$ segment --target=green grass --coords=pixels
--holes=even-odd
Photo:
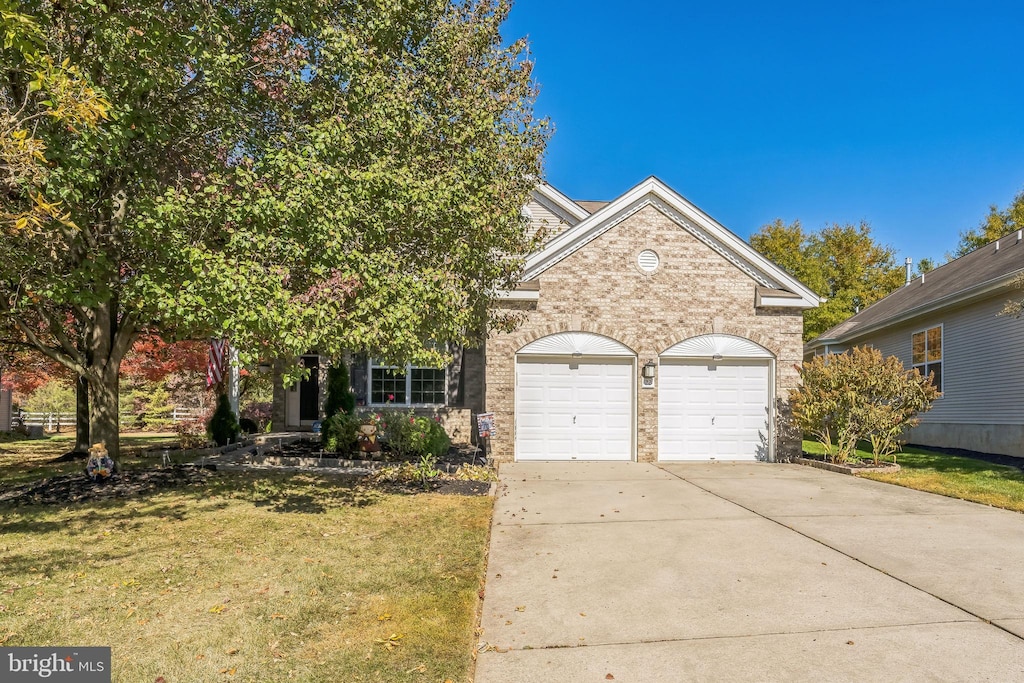
[[[70,506],[0,508],[0,645],[112,645],[114,681],[252,681],[471,681],[474,634],[492,501],[489,497],[387,494],[339,478],[221,473],[202,484],[131,499]]]
[[[14,439],[8,437],[0,441],[0,486],[31,482],[57,475],[84,471],[85,459],[63,463],[48,462],[73,448],[75,439],[73,432],[52,435],[37,439],[18,438]],[[121,434],[122,466],[129,468],[154,464],[153,460],[141,460],[137,457],[145,449],[164,445],[177,446],[178,438],[176,433],[160,433],[140,432]]]
[[[858,476],[1016,511],[1024,512],[1024,472],[1016,468],[992,464],[980,460],[944,454],[919,448],[906,448],[895,456],[902,469],[897,473],[857,473]],[[819,455],[824,452],[820,443],[804,440],[803,447],[805,452]],[[858,449],[857,458],[873,460],[869,450]]]

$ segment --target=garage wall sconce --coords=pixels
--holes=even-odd
[[[650,360],[642,366],[641,370],[642,384],[642,388],[653,388],[656,371],[656,365],[654,361]]]

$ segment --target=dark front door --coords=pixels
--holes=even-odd
[[[319,419],[319,356],[303,356],[304,365],[310,372],[309,377],[301,381],[299,386],[300,396],[299,421],[314,421]]]

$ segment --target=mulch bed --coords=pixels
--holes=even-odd
[[[178,465],[173,467],[124,470],[113,475],[107,481],[93,482],[83,473],[58,476],[0,491],[0,504],[25,505],[59,505],[79,502],[129,498],[159,490],[184,486],[205,484],[211,474],[208,468]]]
[[[354,460],[365,460],[389,463],[402,461],[387,451],[372,453],[363,453],[359,452],[343,453],[327,452],[322,450],[322,446],[320,440],[304,439],[282,444],[278,447],[266,448],[261,452],[265,456],[277,457],[316,458],[336,458]],[[461,464],[471,464],[482,465],[486,464],[486,458],[482,455],[480,450],[474,446],[462,444],[452,446],[444,457],[438,459],[436,467],[444,471],[455,471]],[[274,445],[272,439],[268,445]]]
[[[186,465],[124,469],[103,482],[93,482],[83,473],[61,475],[9,488],[0,488],[0,506],[44,505],[63,505],[82,502],[130,498],[151,493],[163,489],[205,484],[215,473],[216,465],[209,464],[204,466]],[[384,491],[406,494],[434,493],[449,495],[488,495],[490,488],[490,482],[468,481],[439,478],[427,482],[425,489],[421,484],[373,483],[374,487]],[[444,472],[453,472],[462,464],[486,464],[476,448],[468,446],[453,446],[445,458],[439,459],[436,468]],[[280,449],[268,450],[264,454],[290,457],[334,457],[339,454],[327,454],[322,452],[318,441],[303,440],[282,445]],[[322,469],[310,468],[308,474],[317,476],[327,474]]]

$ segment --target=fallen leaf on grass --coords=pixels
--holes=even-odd
[[[224,668],[219,671],[219,673],[224,674],[226,674],[230,676],[234,676],[236,672],[236,668],[232,667],[233,668]]]
[[[516,612],[525,612],[526,608],[525,604],[522,606],[516,606],[515,609]]]
[[[388,613],[383,613],[385,614],[378,615],[377,619],[382,622],[390,620],[392,617],[392,615]]]
[[[232,655],[236,654],[239,652],[239,648],[235,647],[236,648],[230,648],[226,650],[225,649],[225,654]]]
[[[426,665],[421,663],[417,666],[410,669],[405,672],[406,674],[417,673],[425,673],[427,669]]]
[[[614,680],[615,677],[610,673],[608,673],[605,678],[607,680]]]
[[[278,619],[282,620],[286,620],[286,616],[282,614],[278,613],[275,613],[270,616],[271,621],[272,620]]]
[[[403,634],[394,633],[385,639],[376,639],[375,642],[384,646],[388,651],[394,650],[397,646],[400,639],[404,638]]]
[[[210,613],[219,614],[223,612],[226,608],[226,606],[222,604],[219,604],[212,607],[208,610]]]

